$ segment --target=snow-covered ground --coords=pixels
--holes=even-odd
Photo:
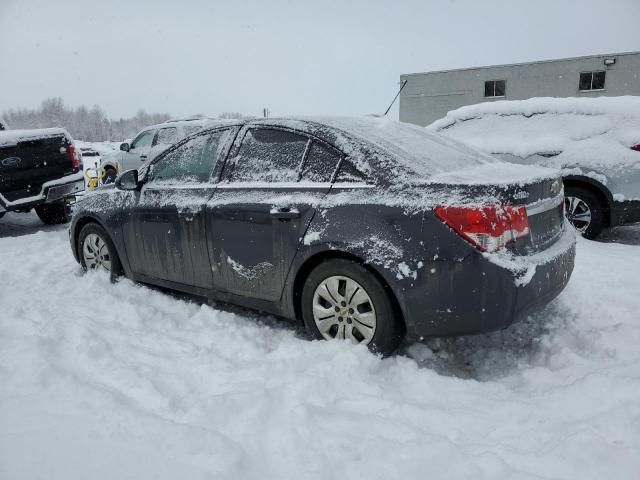
[[[230,307],[204,305],[124,280],[112,285],[103,273],[82,274],[72,258],[65,227],[43,227],[34,215],[7,214],[0,222],[0,479],[300,479],[304,478],[591,479],[639,479],[640,472],[640,298],[637,276],[640,271],[640,226],[615,229],[602,242],[578,241],[577,266],[568,288],[545,310],[504,332],[407,346],[399,356],[381,360],[362,348],[339,342],[310,342],[299,337],[293,327],[269,317]]]

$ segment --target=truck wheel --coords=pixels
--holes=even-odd
[[[65,202],[54,202],[56,203],[38,205],[35,208],[36,213],[42,222],[48,225],[63,224],[70,221],[71,217],[68,207]]]
[[[593,239],[597,238],[605,227],[604,207],[598,197],[588,189],[579,187],[570,186],[565,188],[565,213],[569,221],[574,227],[579,234],[588,239]]]
[[[105,270],[110,272],[112,280],[122,275],[123,270],[116,250],[110,237],[104,229],[96,223],[89,223],[82,228],[78,237],[77,250],[81,265],[84,270]]]
[[[392,354],[400,344],[404,337],[404,324],[393,304],[389,292],[376,276],[359,263],[345,259],[332,259],[324,262],[314,269],[305,280],[301,300],[301,310],[306,329],[313,338],[322,339],[350,340],[354,343],[364,344],[373,352],[386,356]]]

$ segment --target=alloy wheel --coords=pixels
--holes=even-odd
[[[567,196],[565,199],[565,211],[567,218],[577,231],[584,234],[592,222],[592,212],[590,207],[585,201],[578,197]]]
[[[376,330],[377,319],[374,305],[368,293],[359,283],[348,277],[342,276],[330,276],[324,280],[316,287],[313,298],[313,318],[319,331],[325,339],[349,339],[357,343],[367,344],[371,342]]]
[[[103,268],[108,271],[111,271],[111,259],[108,247],[106,243],[98,234],[90,233],[84,239],[82,247],[82,252],[85,265],[87,269],[96,269]]]

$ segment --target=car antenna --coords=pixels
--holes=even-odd
[[[393,99],[391,103],[385,112],[383,116],[386,116],[392,107],[398,97],[403,89],[406,85],[407,84],[407,80],[404,80],[399,90]]]

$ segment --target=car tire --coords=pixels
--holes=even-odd
[[[102,183],[106,185],[107,184],[109,184],[114,183],[117,176],[116,170],[114,168],[108,167],[109,168],[105,168],[105,172]]]
[[[7,212],[0,212],[0,219],[3,218],[6,213]]]
[[[569,221],[574,227],[579,234],[588,239],[593,239],[597,238],[605,227],[605,208],[598,196],[590,190],[582,187],[573,186],[565,187],[565,213]]]
[[[67,204],[63,201],[54,203],[37,205],[35,208],[36,213],[42,222],[48,225],[52,225],[68,223],[71,218],[70,212]]]
[[[301,298],[301,311],[305,327],[311,337],[317,339],[350,339],[356,343],[364,343],[372,352],[388,356],[396,350],[404,338],[405,332],[404,324],[398,310],[393,303],[390,291],[373,273],[359,263],[346,259],[332,259],[319,264],[307,277],[304,283]]]
[[[118,255],[112,240],[103,227],[95,223],[89,223],[82,228],[78,237],[77,250],[79,260],[83,270],[98,270],[102,269],[109,272],[113,281],[123,274],[122,266]]]

